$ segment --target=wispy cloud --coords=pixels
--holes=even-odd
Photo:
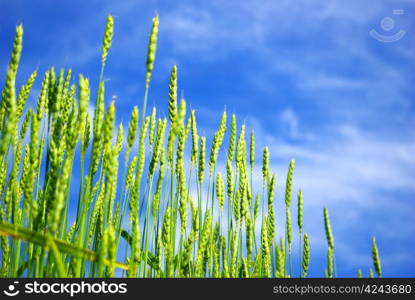
[[[305,134],[301,127],[300,129],[299,119],[298,115],[291,109],[290,108],[286,108],[280,113],[279,117],[279,121],[283,123],[285,128],[288,133],[290,138],[296,140],[309,140],[313,138],[312,134],[306,133]]]

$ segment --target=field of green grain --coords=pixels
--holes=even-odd
[[[0,277],[243,277],[306,277],[312,257],[310,242],[303,223],[303,192],[292,190],[296,161],[287,162],[286,186],[284,199],[275,198],[276,176],[270,168],[269,148],[255,149],[255,132],[224,111],[218,118],[217,130],[213,137],[199,135],[195,110],[188,111],[185,99],[179,99],[177,91],[178,69],[172,65],[167,101],[169,117],[161,118],[156,109],[147,112],[147,100],[156,53],[159,21],[158,15],[154,17],[149,38],[143,106],[132,108],[130,121],[126,129],[115,120],[116,102],[105,93],[104,71],[113,36],[113,17],[108,16],[103,39],[98,91],[91,91],[88,78],[81,75],[75,76],[70,69],[57,72],[52,67],[44,74],[32,73],[22,87],[15,85],[23,43],[23,25],[17,26],[13,48],[1,96],[0,117],[1,130],[0,151],[0,226],[1,254]],[[328,209],[322,208],[321,221],[327,236],[327,264],[321,267],[321,276],[337,277],[334,239]],[[379,254],[373,237],[373,268],[377,276],[382,276]],[[262,165],[262,185],[254,187],[252,178],[255,164]],[[36,80],[41,87],[35,107],[29,107],[29,97]],[[275,201],[285,201],[285,211],[276,211]],[[276,228],[276,217],[285,219],[285,228]],[[74,177],[80,180],[79,190],[74,191]],[[293,253],[293,244],[298,242],[299,253]],[[262,161],[255,161],[256,153],[262,153]],[[299,272],[293,272],[293,264],[298,264]],[[95,105],[94,111],[89,110],[90,103]],[[218,159],[226,161],[223,168]],[[356,270],[358,276],[362,276],[362,270]]]

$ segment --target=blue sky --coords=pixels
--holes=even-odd
[[[106,14],[115,15],[115,34],[106,69],[107,95],[117,95],[117,120],[127,122],[132,105],[142,105],[147,40],[152,18],[157,11],[160,17],[159,43],[149,99],[150,104],[165,112],[170,67],[176,62],[179,69],[179,87],[192,108],[196,109],[202,133],[212,136],[222,109],[237,113],[239,122],[245,121],[249,129],[255,129],[258,149],[266,145],[270,147],[272,167],[277,174],[277,198],[282,206],[285,173],[290,158],[296,158],[295,189],[302,188],[305,196],[305,226],[312,239],[312,276],[322,276],[326,245],[322,220],[322,206],[329,207],[336,244],[339,276],[354,276],[360,267],[366,275],[371,264],[371,236],[377,236],[385,276],[415,276],[413,257],[415,249],[415,224],[413,216],[415,209],[415,159],[414,108],[415,56],[414,22],[415,3],[411,1],[329,1],[325,0],[271,1],[250,0],[240,1],[103,1],[45,1],[0,0],[0,70],[5,71],[16,24],[23,23],[25,28],[24,49],[17,83],[22,83],[31,71],[38,67],[41,72],[53,65],[57,68],[68,67],[91,78],[92,85],[96,87],[100,65],[100,49]],[[373,29],[384,35],[391,35],[403,29],[407,33],[394,43],[379,42],[368,34]],[[392,17],[395,27],[387,32],[381,27],[381,19]],[[404,15],[393,14],[394,9],[404,9]],[[36,96],[40,87],[39,81],[34,92]]]

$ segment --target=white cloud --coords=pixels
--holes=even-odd
[[[290,157],[295,157],[298,161],[296,176],[297,184],[314,197],[312,202],[323,204],[339,200],[370,205],[371,201],[376,201],[372,195],[374,190],[384,189],[388,190],[399,189],[408,189],[415,190],[415,184],[413,180],[415,161],[411,155],[415,148],[414,140],[404,141],[392,141],[377,137],[362,130],[349,125],[337,127],[337,134],[330,138],[326,137],[322,144],[312,143],[307,147],[301,146],[294,146],[275,139],[267,140],[270,145],[270,151],[275,161],[285,158],[287,162]],[[285,162],[284,165],[276,164],[275,168],[284,174],[286,167]]]
[[[298,115],[290,108],[286,108],[280,113],[279,117],[280,121],[285,124],[289,134],[290,138],[296,140],[309,140],[313,138],[311,134],[307,133],[304,133],[300,127]]]

